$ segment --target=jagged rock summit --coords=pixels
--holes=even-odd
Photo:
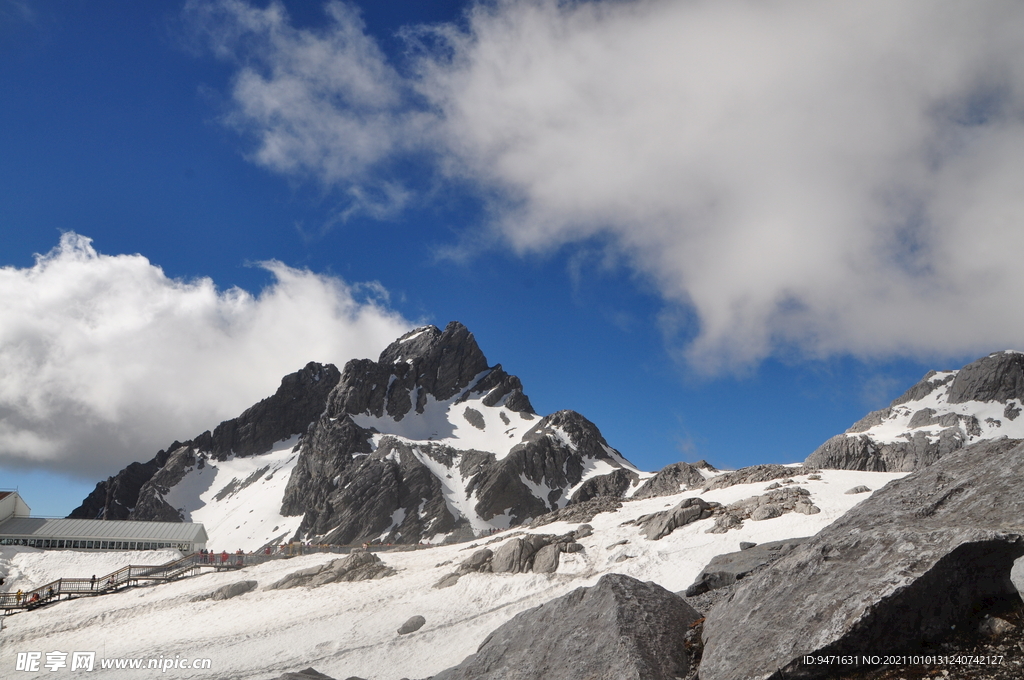
[[[432,325],[409,332],[384,350],[377,361],[363,360],[349,362],[324,411],[303,439],[299,459],[285,492],[282,513],[304,515],[300,532],[331,542],[347,543],[370,537],[393,542],[435,541],[450,536],[468,536],[521,523],[535,516],[564,507],[591,480],[613,474],[640,481],[636,470],[605,442],[597,428],[577,412],[563,410],[542,418],[535,413],[518,378],[505,372],[500,364],[490,367],[473,336],[461,323],[452,322],[442,331]]]
[[[341,372],[332,365],[311,364],[284,379],[278,392],[235,418],[185,443],[176,442],[147,463],[134,463],[99,485],[71,517],[203,521],[216,547],[252,549],[297,537],[333,543],[385,542],[408,543],[459,539],[514,525],[597,495],[635,490],[641,480],[640,473],[606,442],[595,425],[574,411],[560,411],[542,418],[535,412],[517,377],[489,364],[470,330],[454,321],[442,331],[433,325],[415,329],[385,348],[377,360],[350,360]]]
[[[841,434],[829,439],[808,457],[805,464],[810,467],[894,472],[917,470],[960,448],[979,441],[1004,437],[1024,441],[1024,418],[1019,418],[1024,400],[1024,353],[1008,350],[991,354],[958,370],[932,371],[886,408],[870,413]]]

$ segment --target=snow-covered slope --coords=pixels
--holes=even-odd
[[[431,587],[487,541],[378,553],[398,573],[380,580],[330,584],[310,589],[274,591],[264,588],[291,572],[332,560],[335,555],[314,555],[279,560],[239,572],[212,574],[97,598],[69,601],[9,617],[0,636],[4,651],[0,676],[13,675],[14,652],[95,651],[98,658],[209,658],[210,670],[168,669],[160,677],[181,678],[268,680],[310,666],[337,679],[355,676],[383,680],[425,677],[456,664],[475,651],[489,632],[518,613],[583,585],[593,585],[602,574],[616,572],[656,582],[673,591],[686,589],[713,555],[737,550],[741,541],[764,542],[814,534],[870,494],[846,495],[845,491],[862,484],[874,490],[902,474],[828,470],[817,480],[797,475],[794,486],[808,490],[820,513],[809,515],[793,513],[762,521],[747,521],[741,528],[722,534],[708,534],[712,518],[681,527],[659,541],[646,540],[639,527],[622,523],[665,509],[692,495],[725,504],[765,493],[767,483],[737,485],[708,492],[688,491],[677,495],[627,502],[616,512],[599,514],[591,521],[594,533],[578,541],[585,547],[581,553],[564,553],[556,574],[468,573],[447,589]],[[6,548],[0,551],[0,570],[11,575],[3,589],[25,588],[58,577],[107,573],[118,559],[137,560],[139,555]],[[192,602],[195,597],[241,579],[257,580],[257,590],[229,600]],[[413,615],[425,616],[426,624],[414,634],[398,636],[395,630]],[[560,534],[577,528],[576,524],[556,523],[530,530],[536,533]],[[95,671],[94,677],[139,677],[138,671]],[[39,677],[75,677],[68,669],[52,672],[42,670]]]
[[[269,543],[280,543],[289,539],[297,530],[302,518],[281,516],[280,504],[274,501],[280,498],[298,457],[297,436],[275,445],[270,452],[256,456],[243,457],[229,456],[224,460],[218,460],[201,451],[196,458],[196,464],[186,469],[182,479],[161,498],[171,506],[179,510],[184,520],[203,524],[210,539],[208,545],[211,549],[255,551]]]
[[[940,457],[974,442],[1002,437],[1024,440],[1024,418],[1019,418],[1024,400],[1024,354],[1009,350],[992,354],[957,370],[931,371],[918,383],[885,409],[870,413],[842,434],[832,438],[816,450],[805,463],[819,467],[873,470],[915,470],[932,463]]]

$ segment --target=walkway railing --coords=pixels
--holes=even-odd
[[[298,545],[270,552],[246,553],[194,553],[161,565],[129,565],[101,577],[85,578],[61,578],[31,590],[19,592],[0,592],[0,610],[7,612],[31,609],[58,601],[63,595],[67,599],[74,597],[93,596],[111,593],[144,581],[164,582],[199,574],[204,569],[228,570],[306,554],[325,552],[347,554],[353,549],[349,546],[325,545],[302,546]],[[369,548],[374,552],[395,549],[415,549],[421,546],[382,546],[376,545]]]
[[[67,598],[99,595],[113,592],[128,586],[137,585],[143,581],[166,581],[194,575],[200,572],[203,566],[199,559],[202,555],[195,553],[161,565],[129,565],[101,577],[85,578],[61,578],[31,590],[25,591],[0,593],[0,608],[9,611],[14,610],[31,609],[58,600],[62,595]]]

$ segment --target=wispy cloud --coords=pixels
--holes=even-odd
[[[256,297],[240,289],[218,290],[210,279],[183,281],[171,279],[143,256],[98,254],[88,238],[67,232],[56,249],[38,258],[33,268],[0,268],[0,420],[0,464],[39,467],[96,478],[134,460],[146,460],[174,440],[197,435],[274,392],[281,377],[313,361],[341,363],[351,358],[373,356],[410,326],[387,306],[386,293],[378,284],[355,285],[274,262],[262,263],[275,280]]]
[[[606,243],[656,286],[669,307],[680,306],[698,325],[684,332],[688,361],[708,371],[743,369],[782,349],[808,356],[957,355],[1024,343],[1024,318],[1016,293],[1024,284],[1017,254],[1024,250],[1024,9],[1015,2],[749,2],[499,0],[473,6],[464,25],[408,29],[417,55],[406,78],[390,65],[349,6],[330,3],[331,24],[319,31],[293,29],[279,4],[258,11],[237,0],[211,5],[213,45],[237,45],[246,36],[235,84],[235,122],[262,141],[253,159],[280,172],[306,174],[344,187],[382,182],[381,165],[417,147],[435,153],[434,175],[469,183],[493,201],[494,229],[520,253],[545,252],[577,242]]]

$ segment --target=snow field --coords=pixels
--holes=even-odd
[[[704,534],[714,520],[705,520],[680,528],[660,541],[647,541],[635,525],[622,526],[622,522],[670,507],[698,491],[625,503],[619,512],[597,515],[591,523],[595,534],[581,539],[585,552],[563,555],[557,574],[466,574],[452,587],[440,590],[431,586],[480,547],[499,548],[501,541],[489,544],[489,537],[466,544],[378,554],[398,574],[379,580],[276,591],[263,590],[288,573],[337,558],[328,554],[280,560],[236,572],[216,573],[96,598],[84,598],[9,617],[1,636],[0,677],[13,667],[13,651],[96,651],[99,657],[181,657],[213,659],[213,670],[170,669],[160,677],[179,678],[269,679],[310,666],[335,678],[357,676],[381,680],[425,677],[458,663],[474,651],[490,632],[516,614],[581,586],[593,585],[603,573],[617,572],[656,582],[673,591],[685,590],[713,555],[738,550],[739,541],[761,542],[812,535],[871,494],[847,495],[843,492],[861,483],[875,490],[904,474],[824,470],[820,481],[794,477],[823,511],[815,516],[791,513],[722,534]],[[22,573],[7,584],[16,588],[21,579],[106,572],[98,564],[124,566],[124,554],[3,549],[3,562]],[[192,598],[238,580],[258,580],[258,590],[230,600],[191,602]],[[725,504],[763,493],[770,482],[735,486],[698,495]],[[426,617],[426,625],[414,634],[397,636],[397,627],[416,614]],[[557,523],[536,528],[533,532],[561,534],[576,528],[576,524]],[[138,671],[96,671],[94,677],[139,677]],[[72,673],[42,671],[38,677],[67,677]],[[627,544],[607,548],[624,539]]]

